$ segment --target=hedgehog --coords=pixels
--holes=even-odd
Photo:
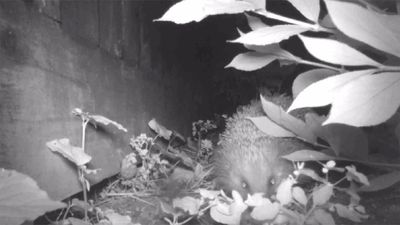
[[[214,172],[217,188],[223,189],[228,193],[234,190],[238,191],[245,200],[248,194],[263,193],[268,197],[275,193],[280,181],[287,177],[293,170],[293,163],[279,157],[305,147],[305,143],[295,138],[280,138],[268,136],[257,128],[247,117],[261,116],[265,115],[262,108],[260,101],[252,101],[250,104],[239,108],[233,116],[227,119],[226,128],[221,135],[220,143],[215,152],[214,157]],[[286,96],[272,96],[267,99],[286,108],[291,103],[291,98]]]

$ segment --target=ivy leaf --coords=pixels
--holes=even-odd
[[[57,140],[55,140],[47,142],[46,145],[51,151],[60,153],[61,154],[66,158],[73,162],[74,163],[78,166],[81,166],[91,161],[92,157],[84,152],[82,148],[73,146],[70,143],[69,139],[65,138]]]
[[[213,15],[224,14],[233,14],[242,13],[246,11],[252,11],[258,8],[254,4],[245,1],[227,0],[183,0],[170,7],[166,13],[160,18],[154,21],[168,21],[173,22],[177,24],[183,24],[191,22],[198,22],[209,16]]]
[[[300,13],[308,19],[314,22],[317,22],[318,20],[319,15],[320,11],[320,4],[319,0],[288,0]]]
[[[330,63],[335,64],[350,66],[361,66],[366,65],[379,67],[383,64],[378,63],[357,50],[345,44],[335,40],[323,38],[316,38],[299,35],[299,37],[302,41],[310,54],[322,61]]]
[[[261,53],[255,52],[245,52],[247,53],[242,53],[237,55],[225,68],[233,67],[233,68],[244,71],[252,71],[257,70],[268,65],[269,64],[273,61],[277,59],[277,57],[270,54]]]
[[[295,137],[296,135],[275,123],[265,116],[261,116],[259,117],[248,117],[248,119],[252,121],[258,129],[267,135],[275,137]]]
[[[299,137],[311,143],[315,143],[316,141],[316,137],[314,134],[305,123],[301,120],[289,114],[279,106],[278,106],[271,102],[266,100],[263,96],[260,96],[263,109],[266,114],[271,120],[297,135]]]
[[[294,98],[303,90],[308,86],[313,83],[326,78],[334,75],[338,72],[333,70],[328,69],[320,68],[318,69],[313,69],[302,73],[297,76],[293,83],[292,88],[292,93]]]
[[[0,169],[0,220],[2,224],[13,225],[19,225],[26,220],[33,220],[47,212],[60,208],[67,207],[64,203],[51,200],[46,192],[40,189],[35,181],[27,175],[11,170]]]
[[[400,15],[392,15],[382,14],[375,11],[364,8],[356,4],[340,1],[325,0],[326,5],[331,18],[338,29],[348,36],[352,38],[363,42],[382,51],[392,54],[400,58],[400,45],[394,43],[400,43]]]
[[[389,119],[397,110],[400,104],[400,72],[387,72],[373,75],[363,76],[345,85],[337,94],[333,100],[330,115],[324,124],[337,123],[343,123],[354,126],[371,126],[379,124]]]
[[[399,182],[400,180],[400,171],[395,171],[390,173],[389,173],[370,179],[369,180],[369,186],[366,186],[366,185],[359,188],[358,191],[365,192],[371,192],[383,190]]]
[[[332,197],[333,193],[333,185],[328,183],[329,184],[323,184],[320,186],[316,187],[312,194],[312,197],[314,206],[320,206],[328,202],[328,200]]]
[[[297,35],[310,29],[296,25],[274,25],[276,26],[267,27],[258,29],[245,34],[235,40],[229,42],[245,44],[246,45],[267,45],[275,43],[279,43],[280,41],[285,40],[294,35]]]
[[[327,105],[332,103],[343,86],[368,74],[371,74],[376,71],[371,69],[369,70],[362,70],[344,73],[339,75],[334,76],[315,82],[308,86],[301,92],[299,94],[293,102],[287,111],[289,112],[295,109],[307,107],[318,107]]]
[[[330,155],[324,154],[324,153],[312,150],[300,150],[289,154],[282,156],[281,157],[288,160],[293,161],[323,161],[334,160],[337,158],[335,157]]]

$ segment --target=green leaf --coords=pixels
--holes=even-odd
[[[226,202],[218,201],[216,205],[212,206],[210,209],[210,216],[217,222],[225,224],[235,225],[239,225],[240,223],[241,215],[248,207],[243,201],[242,197],[240,195],[237,191],[232,191],[232,195],[234,200],[229,206]]]
[[[371,59],[362,53],[355,49],[345,44],[335,40],[323,38],[315,38],[298,35],[304,44],[309,53],[320,60],[329,63],[350,66],[358,66],[367,65],[379,67],[383,65]]]
[[[363,76],[345,85],[336,95],[332,103],[330,115],[324,124],[337,123],[342,123],[354,126],[371,126],[379,124],[389,119],[397,110],[400,104],[400,72],[385,72],[385,73]]]
[[[71,161],[78,166],[81,166],[91,161],[92,157],[84,152],[82,148],[73,146],[70,143],[69,139],[65,138],[62,139],[56,140],[55,140],[47,142],[46,145],[51,151],[60,153],[61,154],[66,158]]]
[[[294,7],[308,19],[314,22],[317,22],[318,20],[319,15],[320,11],[320,4],[319,0],[288,0]]]
[[[370,184],[367,177],[363,174],[357,171],[355,166],[353,165],[349,166],[346,166],[347,172],[346,176],[349,181],[353,180],[367,186],[371,185]]]
[[[323,184],[320,186],[316,187],[312,193],[312,197],[314,206],[319,206],[324,204],[327,203],[332,196],[333,194],[333,185],[328,183],[329,184]]]
[[[254,8],[258,10],[259,9],[265,9],[266,7],[266,1],[264,0],[243,0],[250,3],[254,5]]]
[[[383,190],[392,186],[400,181],[400,171],[395,171],[390,173],[389,173],[370,179],[369,180],[370,185],[368,186],[363,186],[358,189],[358,191],[363,192],[370,192]]]
[[[246,13],[245,16],[246,16],[249,27],[253,30],[256,30],[262,28],[269,27],[268,25],[263,22],[262,21],[259,17],[253,16],[250,15]]]
[[[297,135],[299,137],[311,143],[315,143],[316,141],[316,137],[314,134],[305,123],[301,120],[289,114],[279,106],[278,106],[271,102],[266,100],[263,96],[260,96],[263,109],[267,116],[273,121],[277,124],[290,131]]]
[[[166,13],[160,18],[154,21],[168,21],[173,22],[177,24],[183,24],[191,22],[198,22],[209,16],[213,15],[224,14],[233,14],[242,13],[246,11],[252,11],[258,8],[254,4],[245,1],[227,0],[183,0],[170,7]]]
[[[280,41],[285,40],[294,35],[297,35],[310,29],[296,25],[277,25],[275,26],[267,27],[258,29],[250,32],[243,35],[237,39],[230,42],[245,44],[248,45],[267,45],[275,43],[279,43]]]
[[[189,215],[195,215],[199,213],[201,203],[200,200],[189,196],[186,196],[182,198],[175,198],[172,203],[174,208],[180,208],[185,211],[189,213]]]
[[[336,157],[322,153],[317,151],[311,150],[301,150],[282,156],[281,157],[288,160],[293,161],[325,161],[338,159]]]
[[[173,132],[160,124],[154,118],[148,122],[148,126],[155,132],[166,140],[170,140],[171,136]]]
[[[264,133],[269,136],[276,137],[295,137],[296,135],[275,123],[265,116],[261,116],[259,117],[249,117],[248,119],[252,121],[256,126],[258,129]]]
[[[307,198],[307,197],[303,189],[297,186],[295,187],[293,187],[292,192],[293,198],[298,202],[304,206],[306,206],[308,201]]]
[[[253,219],[258,220],[270,220],[276,217],[279,212],[280,208],[280,204],[277,202],[272,202],[268,200],[264,204],[254,207],[250,215]]]
[[[111,124],[118,128],[118,129],[123,131],[126,132],[127,132],[127,129],[125,128],[120,124],[103,116],[99,115],[90,115],[90,119],[94,120],[96,123],[100,123],[107,126],[107,125]]]
[[[358,212],[353,208],[351,208],[342,204],[337,204],[334,204],[334,208],[335,208],[337,213],[340,217],[348,219],[355,222],[362,222],[362,219],[367,219],[368,217],[368,215]]]
[[[379,13],[362,7],[356,4],[342,1],[337,1],[325,0],[328,11],[336,27],[349,37],[363,42],[378,49],[397,56],[400,57],[400,33],[400,15],[388,15]]]
[[[314,211],[313,215],[312,215],[317,222],[317,224],[326,225],[335,225],[335,222],[331,214],[326,211],[322,209],[319,208]]]
[[[293,197],[292,194],[292,188],[295,183],[295,181],[292,177],[288,177],[280,183],[277,189],[276,198],[280,203],[282,205],[286,205],[292,202]]]
[[[328,69],[321,68],[317,69],[313,69],[302,73],[297,76],[293,83],[292,88],[292,93],[294,98],[303,90],[308,86],[313,83],[315,82],[337,74],[337,71],[332,70]]]
[[[242,53],[237,55],[225,68],[233,67],[233,68],[244,71],[252,71],[257,70],[269,64],[273,61],[277,59],[277,57],[273,55],[255,52],[245,52],[247,53]]]
[[[41,190],[33,179],[26,175],[12,170],[0,169],[0,220],[2,224],[13,225],[19,225],[26,220],[33,220],[46,212],[54,210],[59,208],[66,207],[64,203],[51,200],[45,191]]]
[[[301,92],[299,94],[293,102],[287,111],[289,112],[295,109],[307,107],[318,107],[327,105],[332,103],[343,86],[350,82],[351,82],[369,74],[372,74],[376,70],[360,70],[358,71],[349,72],[334,76],[329,77],[325,79],[315,82],[308,86]]]

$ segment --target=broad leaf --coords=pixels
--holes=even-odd
[[[118,213],[113,210],[112,209],[109,209],[105,211],[104,214],[105,217],[108,218],[112,225],[133,225],[131,217],[128,215],[122,215]]]
[[[148,122],[148,126],[158,135],[162,137],[166,140],[170,140],[171,136],[173,132],[160,124],[153,118],[152,120]]]
[[[335,208],[337,213],[340,217],[348,219],[355,222],[362,222],[362,219],[367,219],[368,217],[369,216],[364,213],[361,213],[352,208],[349,207],[351,206],[346,206],[342,204],[334,204],[334,208]]]
[[[304,206],[306,206],[308,201],[307,197],[303,189],[297,186],[295,187],[293,187],[292,192],[293,198],[298,202]]]
[[[317,22],[318,20],[319,15],[320,11],[320,4],[319,0],[288,0],[294,7],[308,19],[314,22]]]
[[[348,83],[358,79],[368,74],[372,74],[376,70],[361,70],[357,71],[349,72],[327,78],[314,83],[310,85],[301,92],[293,102],[291,106],[289,107],[288,112],[298,108],[311,107],[318,107],[327,105],[332,103],[336,96],[341,90],[342,87]]]
[[[350,66],[358,66],[367,65],[379,67],[383,65],[373,60],[357,50],[345,44],[335,40],[323,38],[316,38],[299,35],[300,38],[304,44],[309,53],[320,60],[330,63],[335,64]]]
[[[56,140],[55,140],[47,142],[46,145],[51,151],[60,153],[61,154],[66,158],[68,159],[78,166],[81,166],[91,161],[92,157],[84,152],[82,148],[73,146],[70,143],[69,139],[65,138],[62,139]]]
[[[266,6],[266,1],[264,0],[243,0],[252,4],[253,4],[255,9],[260,9],[265,10]]]
[[[293,83],[292,88],[292,93],[294,98],[303,90],[308,86],[313,83],[315,82],[334,75],[338,72],[333,70],[328,69],[320,68],[318,69],[313,69],[302,73],[297,76]]]
[[[244,71],[254,71],[266,66],[276,59],[277,59],[277,57],[269,54],[254,52],[245,52],[247,53],[242,53],[237,55],[225,68],[233,67],[233,68]]]
[[[120,124],[103,116],[99,115],[90,115],[90,118],[96,122],[96,123],[100,123],[107,126],[107,125],[111,124],[118,128],[118,129],[123,131],[126,132],[127,132],[127,129],[125,128]]]
[[[265,116],[262,116],[258,117],[249,117],[248,119],[252,121],[256,126],[258,129],[264,133],[269,136],[276,137],[293,137],[297,136],[293,133],[275,123]]]
[[[345,34],[352,38],[363,42],[378,49],[400,57],[400,33],[400,15],[388,15],[379,13],[362,7],[356,4],[342,1],[336,1],[326,0],[325,2],[329,13],[335,25],[339,29]]]
[[[335,123],[343,123],[354,126],[371,126],[379,124],[389,119],[397,110],[400,104],[400,72],[387,72],[373,75],[363,76],[345,85],[337,94],[333,100],[330,115],[324,124]]]
[[[174,208],[180,208],[185,211],[189,213],[189,215],[195,215],[199,213],[201,203],[200,200],[189,196],[186,196],[182,198],[175,198],[172,203]]]
[[[270,220],[274,218],[278,215],[280,209],[280,205],[278,202],[274,202],[272,203],[268,198],[266,202],[264,204],[254,207],[250,215],[253,219],[258,220]]]
[[[248,206],[244,203],[242,198],[238,192],[236,191],[232,191],[232,195],[234,200],[234,202],[227,206],[225,202],[220,202],[220,201],[214,206],[210,208],[210,216],[217,222],[225,224],[238,225],[240,224],[241,214],[246,210]]]
[[[367,186],[371,185],[370,184],[367,177],[363,174],[357,171],[355,166],[353,165],[349,166],[347,166],[345,167],[347,171],[346,176],[347,180],[351,181],[352,180],[353,180]]]
[[[267,45],[275,43],[279,43],[280,41],[285,40],[294,35],[297,35],[310,29],[296,25],[278,25],[274,26],[268,27],[258,29],[250,32],[243,35],[237,39],[230,42],[241,43],[247,45]]]
[[[278,59],[288,60],[295,61],[299,61],[300,59],[293,55],[289,52],[280,48],[279,44],[271,44],[269,45],[264,46],[256,45],[244,45],[247,49],[252,50],[257,52],[262,53],[268,54],[274,56]]]
[[[324,210],[320,208],[317,208],[313,213],[313,215],[312,215],[317,222],[317,224],[326,225],[334,225],[336,224],[331,214]]]
[[[315,188],[314,189],[312,193],[313,205],[315,206],[319,206],[324,204],[328,202],[328,200],[332,197],[333,193],[333,185],[328,183],[329,184],[322,184],[322,185]]]
[[[292,202],[293,197],[292,194],[292,189],[293,185],[297,182],[291,177],[288,177],[280,183],[277,189],[276,198],[280,203],[282,205],[286,205]]]
[[[291,115],[286,112],[280,107],[260,96],[263,109],[267,116],[273,121],[277,124],[288,130],[292,132],[303,139],[311,143],[315,143],[316,141],[316,137],[314,134],[307,126],[303,121]]]
[[[396,171],[389,173],[370,179],[369,180],[369,186],[363,186],[358,189],[358,191],[365,192],[370,192],[383,190],[392,186],[400,181],[400,171]]]
[[[173,22],[177,24],[183,24],[191,22],[198,22],[202,20],[208,16],[222,14],[234,14],[241,13],[247,11],[252,11],[258,8],[252,3],[244,1],[228,0],[183,0],[170,7],[166,13],[160,18],[154,21],[168,21]]]
[[[19,225],[26,220],[33,220],[47,212],[67,206],[64,203],[51,200],[45,191],[41,190],[33,179],[28,176],[18,172],[10,170],[0,169],[0,218],[1,224],[14,225]]]
[[[321,161],[336,160],[337,158],[333,156],[322,153],[317,151],[311,150],[299,150],[301,151],[296,151],[292,153],[282,156],[281,157],[288,160],[293,161]]]

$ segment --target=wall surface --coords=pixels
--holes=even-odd
[[[0,167],[17,170],[34,178],[42,189],[46,190],[53,199],[62,199],[81,190],[77,181],[75,167],[61,156],[48,150],[45,143],[54,139],[69,138],[73,145],[79,146],[81,139],[80,118],[73,117],[70,112],[77,107],[91,113],[103,115],[124,125],[129,131],[125,134],[115,128],[100,126],[97,130],[90,126],[87,131],[87,152],[94,157],[89,168],[101,168],[100,174],[89,177],[93,184],[118,172],[120,160],[129,150],[129,140],[132,135],[148,132],[147,123],[153,117],[169,128],[189,135],[192,121],[210,115],[213,110],[212,74],[224,74],[223,65],[229,62],[227,53],[232,48],[219,44],[232,37],[233,26],[224,26],[220,23],[210,26],[209,22],[187,26],[178,26],[166,23],[155,23],[151,21],[161,16],[172,3],[167,1],[92,0],[78,1],[64,0],[5,0],[0,3]]]

